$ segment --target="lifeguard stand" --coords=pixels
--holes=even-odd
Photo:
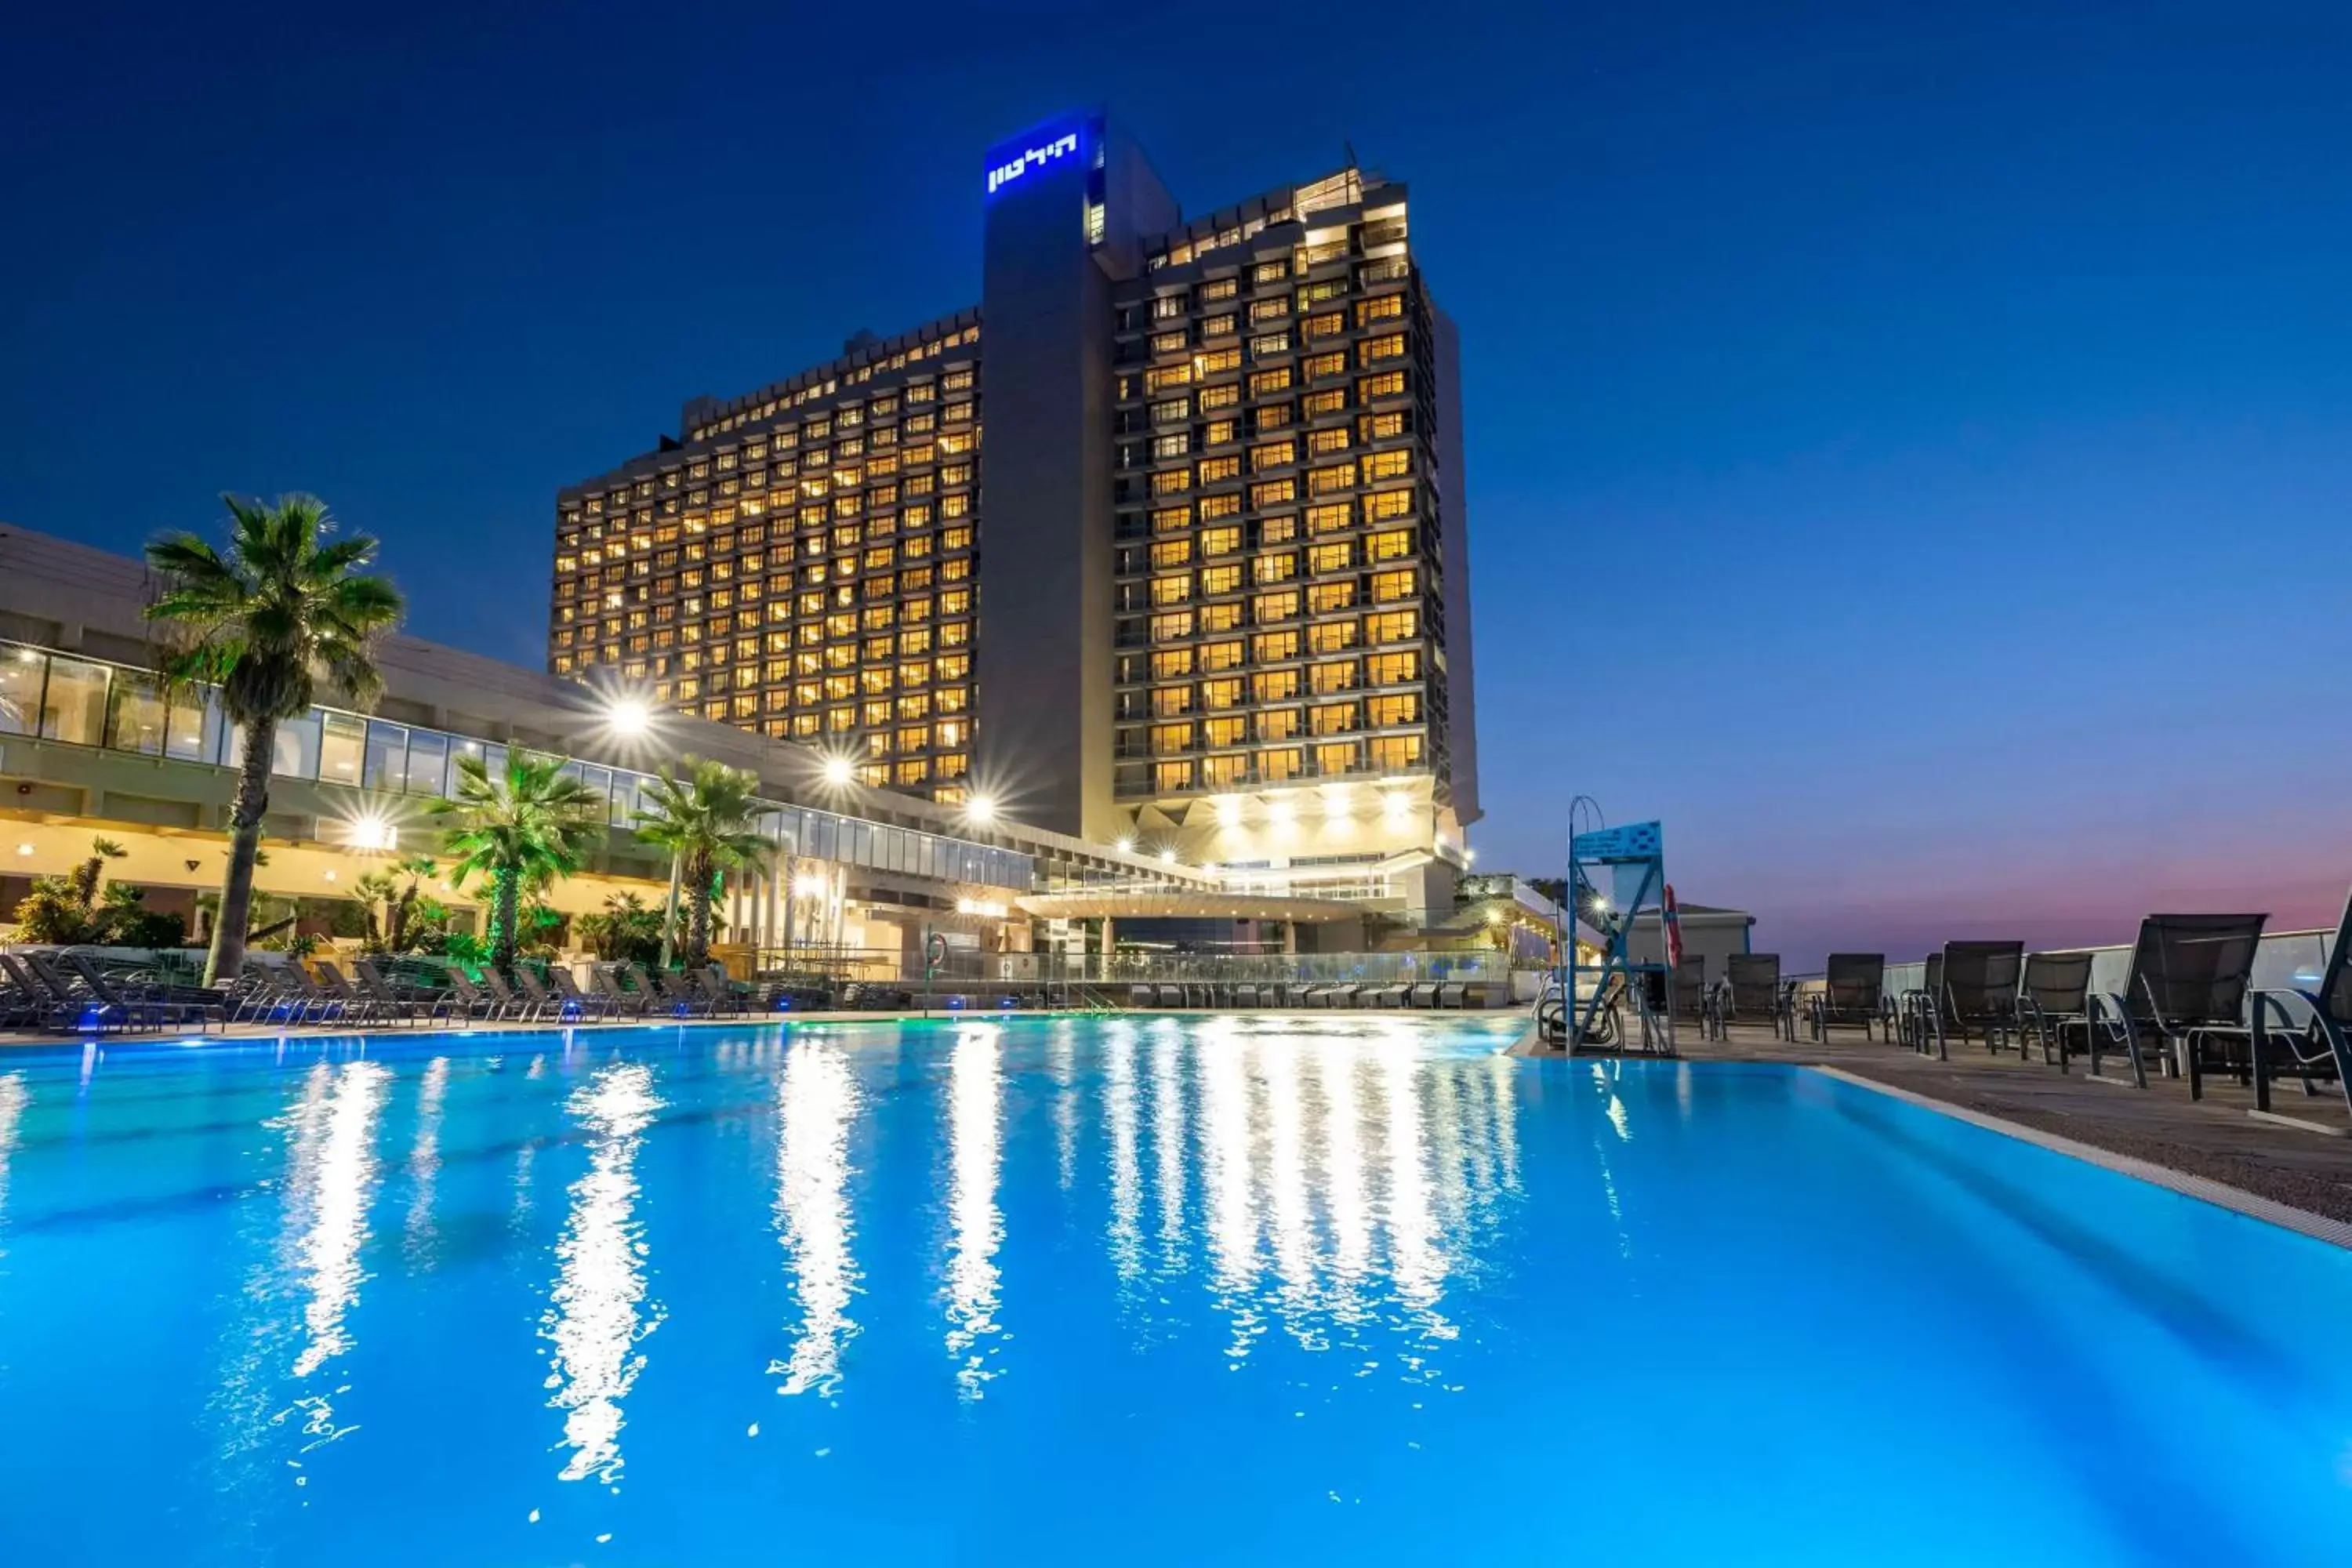
[[[1570,905],[1563,990],[1568,1024],[1564,1044],[1570,1055],[1586,1049],[1676,1055],[1671,1003],[1662,1016],[1650,1006],[1649,976],[1663,974],[1662,994],[1672,996],[1671,969],[1666,965],[1636,963],[1630,954],[1630,940],[1637,917],[1644,910],[1655,910],[1664,938],[1670,915],[1664,868],[1661,824],[1654,821],[1575,833],[1570,841],[1569,888]],[[1581,981],[1572,929],[1579,921],[1602,939],[1603,956],[1590,996],[1580,996]],[[1632,1008],[1641,1022],[1638,1045],[1610,1013],[1621,1002]]]

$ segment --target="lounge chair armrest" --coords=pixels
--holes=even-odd
[[[2120,994],[2091,992],[2085,992],[2085,1017],[2088,1024],[2114,1028],[2126,1028],[2130,1022],[2125,998]]]
[[[2250,990],[2246,1002],[2248,1024],[2300,1028],[2330,1023],[2324,1003],[2315,993],[2291,988]]]

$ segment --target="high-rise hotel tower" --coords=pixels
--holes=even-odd
[[[1186,221],[1131,140],[1091,115],[1050,123],[991,151],[984,166],[982,304],[885,341],[861,334],[837,359],[733,399],[689,401],[677,438],[558,496],[550,664],[557,673],[640,682],[656,701],[845,759],[864,785],[976,804],[1039,826],[1216,867],[1234,887],[1442,907],[1477,804],[1456,340],[1412,257],[1406,187],[1352,167]]]

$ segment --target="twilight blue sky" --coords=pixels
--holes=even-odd
[[[2343,692],[2352,615],[2352,6],[2225,4],[1329,6],[1191,12],[1139,5],[917,5],[885,7],[52,7],[12,20],[0,113],[0,519],[126,550],[163,526],[212,524],[215,491],[310,489],[385,541],[422,635],[540,663],[552,490],[648,447],[692,393],[734,394],[834,353],[853,329],[898,330],[974,300],[985,144],[1066,107],[1106,102],[1138,132],[1190,211],[1327,170],[1350,138],[1365,163],[1413,183],[1415,245],[1464,332],[1485,787],[1482,864],[1555,871],[1566,796],[1588,791],[1618,820],[1659,816],[1683,897],[1756,910],[1759,944],[1808,963],[1831,946],[1915,952],[1948,934],[2119,941],[2151,906],[2269,908],[2278,927],[2331,921],[2352,867],[2352,754]]]

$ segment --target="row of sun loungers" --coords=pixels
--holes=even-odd
[[[1488,1005],[1486,985],[1476,983],[1331,984],[1314,985],[1293,983],[1243,984],[1195,982],[1178,984],[1136,984],[1130,987],[1130,1006],[1140,1009],[1199,1008],[1362,1009],[1381,1008],[1422,1009],[1483,1007]]]
[[[478,981],[455,963],[438,960],[404,960],[390,974],[375,959],[354,959],[347,974],[339,961],[251,964],[236,984],[217,990],[172,983],[146,970],[110,970],[85,952],[0,952],[0,1027],[96,1033],[255,1025],[365,1027],[396,1025],[742,1016],[752,1007],[715,964],[690,975],[651,970],[642,964],[596,968],[585,991],[564,966],[519,965],[511,980],[486,965]]]
[[[1801,1011],[1814,1040],[1827,1040],[1838,1027],[1853,1027],[1948,1060],[1951,1046],[1979,1039],[1991,1054],[2012,1048],[2068,1072],[2078,1057],[2103,1079],[2119,1063],[2135,1087],[2147,1088],[2150,1075],[2185,1079],[2191,1097],[2201,1100],[2208,1077],[2230,1078],[2252,1089],[2257,1115],[2286,1121],[2273,1109],[2273,1085],[2291,1079],[2312,1099],[2327,1084],[2352,1111],[2352,897],[2326,947],[2315,987],[2255,988],[2252,972],[2267,917],[2260,914],[2156,914],[2144,918],[2118,990],[2102,991],[2094,984],[2095,954],[2081,951],[2027,952],[2023,942],[1955,941],[1926,958],[1920,984],[1894,995],[1885,991],[1884,954],[1830,954],[1821,984],[1801,997]],[[1731,1023],[1769,1023],[1777,1037],[1797,1038],[1799,986],[1781,979],[1774,954],[1731,955],[1724,976],[1710,983],[1699,958],[1687,959],[1672,977],[1674,1009],[1719,1038]]]

